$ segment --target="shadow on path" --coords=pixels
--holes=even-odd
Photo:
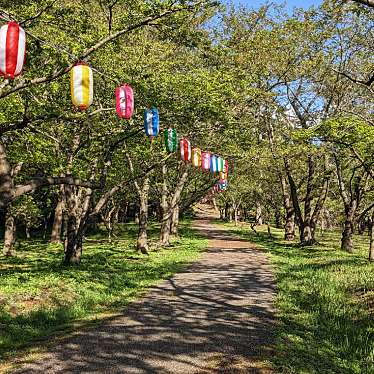
[[[231,236],[208,221],[202,219],[195,222],[195,227],[210,239],[208,252],[203,255],[200,260],[182,272],[152,288],[144,298],[135,302],[125,309],[122,314],[106,321],[98,327],[82,331],[76,335],[61,341],[38,361],[25,365],[14,372],[18,374],[35,373],[181,373],[185,374],[200,373],[272,373],[259,360],[268,353],[266,348],[272,344],[271,332],[274,324],[273,301],[275,294],[274,280],[265,253],[255,249],[251,243]]]

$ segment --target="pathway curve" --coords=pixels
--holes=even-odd
[[[274,322],[273,300],[275,293],[274,279],[265,253],[256,249],[251,243],[228,234],[225,230],[212,224],[210,220],[198,219],[194,226],[209,238],[209,250],[203,254],[200,260],[185,270],[153,287],[146,296],[127,307],[122,314],[111,319],[102,324],[61,341],[38,361],[27,364],[13,372],[19,374],[46,373],[111,373],[126,374],[139,373],[182,374],[225,373],[229,374],[244,373],[272,373],[260,360],[273,341],[271,333]]]

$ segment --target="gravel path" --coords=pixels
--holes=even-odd
[[[184,374],[207,373],[225,373],[229,374],[244,373],[272,373],[261,361],[261,357],[270,353],[268,348],[272,341],[272,329],[274,322],[273,300],[275,295],[274,279],[265,253],[255,249],[251,243],[230,235],[219,227],[211,224],[209,220],[199,219],[194,226],[210,238],[209,250],[194,264],[184,271],[152,288],[146,296],[125,309],[122,315],[117,316],[94,328],[82,331],[75,335],[59,342],[36,362],[27,364],[12,373],[18,374],[35,373],[119,373],[123,374],[142,373],[179,373]]]

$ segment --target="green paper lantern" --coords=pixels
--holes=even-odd
[[[171,153],[175,152],[177,148],[177,133],[175,129],[170,128],[164,131],[164,138],[165,146],[168,152]]]

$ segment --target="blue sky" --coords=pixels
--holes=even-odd
[[[317,6],[321,4],[323,0],[274,0],[272,1],[278,3],[282,4],[285,3],[287,7],[287,8],[290,12],[294,7],[299,7],[308,8],[313,5]],[[264,4],[267,1],[263,0],[228,0],[225,2],[230,3],[231,1],[235,4],[240,4],[248,6],[257,8],[260,5]]]

